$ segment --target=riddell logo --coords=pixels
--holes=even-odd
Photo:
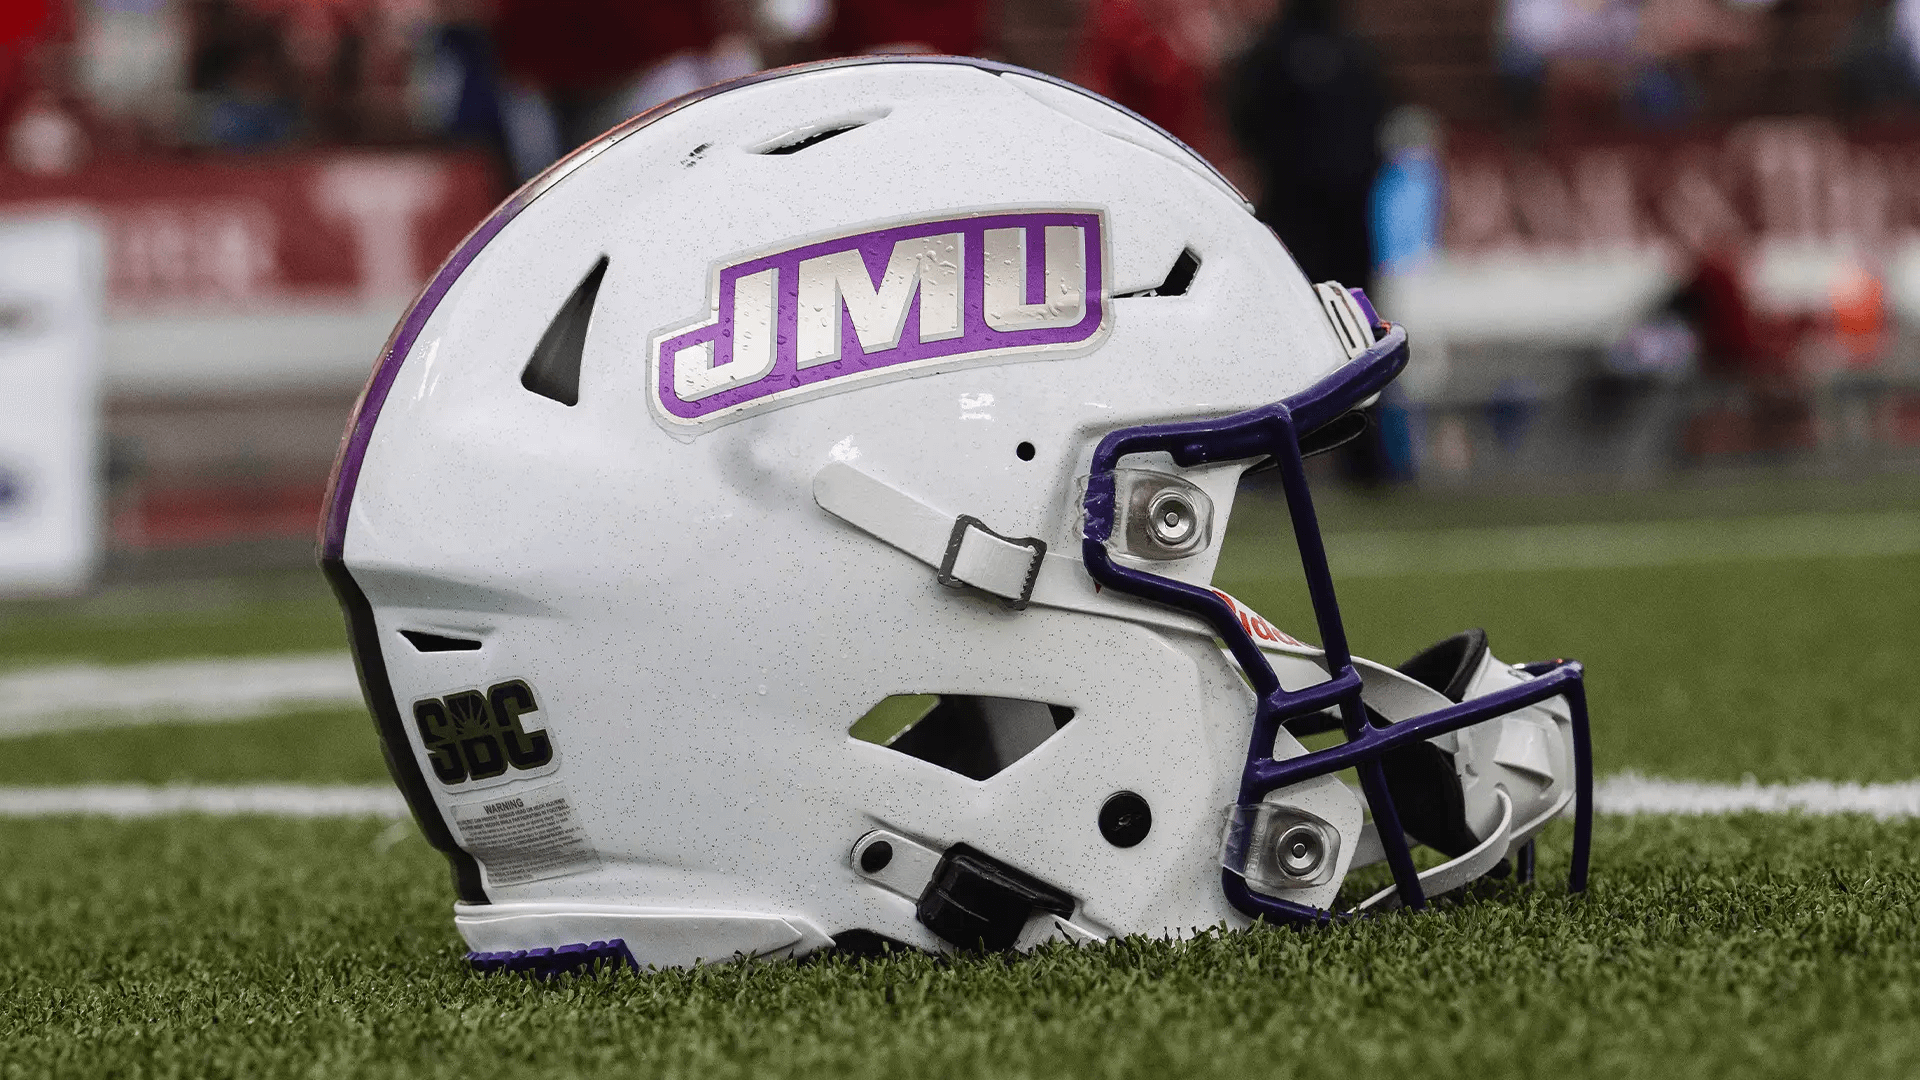
[[[989,212],[911,223],[815,241],[721,265],[711,274],[709,318],[657,334],[650,346],[650,381],[656,413],[671,426],[695,426],[728,421],[757,409],[855,388],[871,380],[1015,358],[1038,359],[1086,350],[1096,344],[1108,325],[1103,214],[1092,209]]]
[[[1213,594],[1227,603],[1246,632],[1257,640],[1301,648],[1311,648],[1292,636],[1274,627],[1263,618],[1227,593],[1217,589],[1212,589]]]

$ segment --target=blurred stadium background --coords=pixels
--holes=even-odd
[[[1359,487],[1410,486],[1427,491],[1658,488],[1770,476],[1910,475],[1920,463],[1920,3],[1913,0],[162,0],[7,0],[0,8],[0,252],[0,430],[0,514],[16,588],[72,587],[89,578],[303,562],[343,417],[397,315],[446,251],[522,179],[622,118],[707,82],[775,64],[862,51],[937,51],[995,56],[1092,85],[1157,121],[1223,165],[1314,276],[1366,285],[1415,338],[1414,366],[1382,408],[1375,439],[1327,470]]]
[[[0,0],[0,756],[0,1077],[80,1076],[1245,1076],[1280,1066],[1291,1076],[1916,1076],[1920,1068],[1920,724],[1913,642],[1920,639],[1920,0]],[[1363,286],[1413,334],[1413,360],[1365,442],[1317,466],[1316,495],[1356,649],[1389,662],[1473,624],[1510,660],[1572,655],[1590,664],[1600,784],[1594,891],[1576,903],[1549,880],[1445,915],[1047,952],[1024,964],[906,957],[875,964],[736,965],[551,987],[471,975],[449,921],[446,866],[409,825],[370,731],[337,609],[312,564],[314,522],[347,412],[394,322],[445,253],[520,181],[624,117],[715,79],[797,60],[889,49],[984,54],[1061,75],[1108,93],[1195,145],[1239,183],[1312,277]],[[1217,580],[1297,633],[1301,585],[1282,506],[1257,494],[1237,505]],[[1570,831],[1555,827],[1540,865],[1564,866]]]

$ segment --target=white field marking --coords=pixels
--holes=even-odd
[[[1812,558],[1899,555],[1920,552],[1920,512],[1894,511],[1869,513],[1819,513],[1723,519],[1349,532],[1326,535],[1325,543],[1335,577],[1370,577],[1496,571],[1652,567],[1778,558]]]
[[[406,818],[409,812],[399,791],[391,786],[305,785],[191,786],[92,785],[72,787],[0,787],[0,817],[38,817],[56,815],[101,815],[124,819],[195,813],[221,816],[250,815],[309,818]]]
[[[1751,780],[1735,785],[1652,778],[1628,772],[1605,778],[1596,785],[1594,805],[1597,813],[1619,815],[1654,814],[1689,815],[1721,815],[1746,812],[1775,813],[1797,812],[1820,816],[1848,813],[1867,814],[1880,819],[1920,817],[1920,781],[1880,784],[1821,781],[1805,781],[1788,784],[1762,784]]]
[[[139,818],[191,813],[323,818],[358,817],[405,819],[409,813],[398,791],[385,785],[305,786],[301,785],[199,786],[96,785],[72,787],[0,787],[0,818],[81,815]],[[1890,784],[1867,784],[1808,781],[1789,784],[1724,784],[1652,778],[1629,772],[1604,778],[1596,785],[1595,808],[1602,815],[1721,815],[1746,812],[1824,816],[1858,813],[1882,819],[1920,817],[1920,781]]]
[[[48,731],[173,721],[201,722],[252,718],[301,708],[358,706],[364,703],[352,659],[346,652],[267,657],[199,659],[130,666],[79,665],[0,672],[0,737]]]

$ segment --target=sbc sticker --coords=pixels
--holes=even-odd
[[[528,729],[524,717],[539,710],[533,691],[525,680],[513,679],[490,686],[486,691],[465,690],[416,701],[412,706],[415,722],[434,774],[443,784],[484,786],[488,782],[550,771],[556,755],[549,731]]]

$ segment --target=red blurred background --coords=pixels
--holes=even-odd
[[[0,214],[79,205],[100,218],[106,235],[108,295],[103,341],[111,545],[122,559],[193,547],[305,544],[345,410],[393,321],[441,256],[520,180],[625,117],[706,83],[777,64],[858,52],[927,51],[990,56],[1071,78],[1137,109],[1213,159],[1240,185],[1311,275],[1369,287],[1418,342],[1413,369],[1345,473],[1357,483],[1498,484],[1579,475],[1609,483],[1653,483],[1692,468],[1810,462],[1854,468],[1910,468],[1920,443],[1920,348],[1920,0],[708,0],[0,0]]]

